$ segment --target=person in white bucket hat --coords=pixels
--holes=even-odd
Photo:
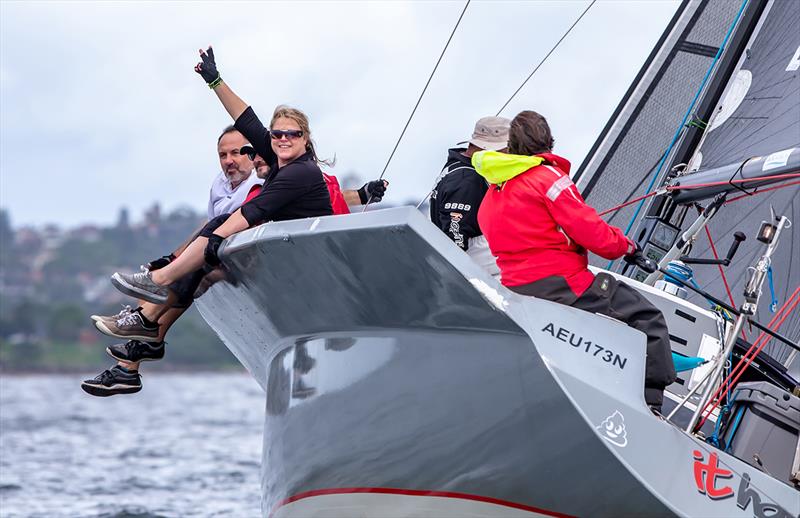
[[[499,270],[478,224],[477,217],[478,209],[488,187],[486,181],[476,172],[471,163],[471,158],[474,153],[483,150],[506,151],[509,132],[510,120],[502,117],[488,116],[477,120],[472,136],[468,141],[460,142],[458,146],[468,144],[466,148],[460,147],[449,149],[446,163],[439,176],[430,198],[430,219],[438,227],[457,245],[494,276],[499,276]]]

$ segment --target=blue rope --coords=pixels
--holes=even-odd
[[[744,10],[748,0],[743,0],[736,17],[730,26],[718,50],[701,83],[701,84],[680,124],[677,129],[667,150],[663,155],[656,170],[651,179],[650,183],[644,192],[648,193],[652,191],[653,186],[661,171],[667,158],[677,141],[685,126],[688,119],[691,114],[698,99],[705,86],[729,39]],[[638,204],[624,232],[627,237],[646,200],[642,199]],[[610,270],[615,260],[611,260],[605,269]]]
[[[767,271],[770,291],[771,297],[771,302],[770,309],[771,313],[775,313],[777,309],[778,301],[775,294],[774,284],[773,277],[773,273],[771,265],[769,265]]]
[[[718,415],[712,435],[707,438],[706,442],[718,448],[727,450],[730,445],[728,442],[723,448],[720,444],[719,432],[723,421],[725,421],[724,417],[731,412],[738,392],[738,389],[733,397],[729,400],[727,404],[720,408],[720,411]],[[733,426],[729,435],[732,440],[741,419],[745,407],[743,404],[738,412]]]
[[[724,451],[730,452],[730,447],[735,435],[746,407],[742,405],[737,413],[734,423],[732,427],[729,435],[730,439],[725,446]]]
[[[693,271],[691,267],[679,261],[670,261],[664,269],[666,273],[664,280],[681,287],[680,280],[683,284],[688,283],[698,289],[701,289],[693,277]],[[706,299],[712,309],[716,307],[716,303],[708,299]]]
[[[695,287],[699,288],[699,287],[693,278],[693,270],[687,264],[677,261],[670,261],[665,269],[670,275],[665,278],[666,281],[676,285],[681,286],[681,284],[675,280],[685,283],[690,283]]]

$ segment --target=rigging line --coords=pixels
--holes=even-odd
[[[651,172],[655,170],[660,160],[660,154],[659,157],[647,171],[647,172],[636,184],[627,194],[624,199],[625,199],[630,201],[630,197],[634,195],[642,186],[642,185],[648,177]],[[611,224],[611,223],[618,214],[614,214],[608,219],[607,223]],[[637,197],[637,202],[639,199]]]
[[[721,386],[733,378],[731,385],[735,384],[743,372],[762,349],[770,340],[768,337],[762,344],[762,340],[766,338],[766,334],[763,330],[762,332],[744,354],[743,354],[739,363],[728,375],[720,386],[711,397],[703,410],[704,413],[708,407],[719,393]],[[800,299],[794,300],[800,291],[799,285],[777,313],[773,317],[767,325],[768,329],[777,321],[778,321],[772,331],[776,331],[782,324],[785,319],[793,310]],[[711,410],[706,417],[712,413],[715,406],[712,406]],[[791,305],[791,306],[785,314],[781,314]],[[751,360],[746,365],[744,362],[749,359]]]
[[[750,348],[743,358],[747,357],[745,362],[740,361],[736,368],[730,373],[706,404],[702,412],[704,412],[709,409],[707,413],[695,428],[695,430],[699,430],[720,402],[719,400],[712,402],[719,394],[722,387],[726,384],[736,371],[738,372],[729,385],[735,385],[743,373],[770,340],[769,338],[755,348],[765,334],[763,333]],[[773,331],[776,331],[793,311],[800,301],[798,296],[776,324]],[[785,310],[791,300],[789,299],[780,310]],[[793,299],[800,290],[798,286],[793,295]],[[754,349],[754,353],[750,354]]]
[[[768,179],[778,179],[785,177],[784,179],[800,178],[800,173],[791,173],[791,174],[757,178],[753,179],[738,179],[731,182],[727,181],[681,186],[679,185],[667,187],[667,191],[689,190],[694,189],[722,185],[730,183],[743,183]],[[656,190],[599,213],[601,217],[613,212],[617,211],[625,207],[642,200],[661,193],[661,190]],[[800,181],[796,181],[785,184],[765,189],[759,189],[749,194],[736,197],[725,202],[726,205],[734,201],[779,189],[800,184]]]
[[[741,195],[728,200],[723,204],[726,205],[735,201],[750,197],[750,196],[771,191],[780,189],[800,184],[800,181],[796,181],[765,189],[760,189],[756,191],[751,195]]]
[[[405,125],[380,175],[379,180],[382,180],[387,169],[420,103],[449,45],[471,1],[467,0],[455,25],[452,30],[448,39],[429,77]],[[372,199],[371,195],[366,203],[362,212],[365,212]]]
[[[653,191],[651,192],[633,199],[598,214],[598,216],[603,216],[612,212],[615,212],[627,206],[637,202],[655,195],[660,193],[658,191]]]
[[[718,269],[720,273],[726,291],[730,302],[732,307],[735,307],[735,303],[725,274],[721,264],[717,264]],[[707,225],[704,226],[704,228],[714,257],[717,261],[719,258],[715,245]],[[744,335],[744,329],[743,332],[743,337],[746,338]]]
[[[495,116],[498,116],[502,112],[544,63],[548,58],[557,48],[560,44],[596,2],[596,0],[592,0],[589,5],[561,37],[534,69],[518,88],[498,111]]]
[[[738,23],[749,0],[743,0],[738,12],[735,18],[729,28],[721,44],[698,89],[674,135],[670,144],[648,186],[646,190],[647,192],[651,191],[655,182],[659,176],[667,157],[676,144],[679,137],[683,131],[685,125],[709,79],[716,65],[732,34],[735,27]],[[644,200],[641,200],[625,230],[624,234],[627,236],[638,216],[644,204]],[[610,270],[615,260],[611,260],[605,269]]]

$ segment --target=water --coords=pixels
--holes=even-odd
[[[87,395],[78,387],[82,376],[68,375],[3,376],[0,380],[0,516],[5,517],[78,517],[135,518],[213,516],[247,517],[260,515],[260,469],[262,430],[264,419],[264,394],[253,380],[245,374],[144,374],[144,388],[139,394],[97,398]]]

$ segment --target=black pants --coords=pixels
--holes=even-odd
[[[169,286],[171,290],[177,297],[177,302],[172,305],[172,307],[179,308],[188,308],[193,302],[194,298],[194,294],[205,276],[208,272],[204,267],[188,274],[180,278]],[[209,221],[199,232],[195,237],[208,237],[220,226],[227,220],[230,214],[223,214]]]
[[[665,387],[674,382],[677,376],[672,359],[668,330],[663,314],[637,291],[626,284],[605,273],[596,276],[591,286],[579,297],[575,296],[563,277],[553,276],[525,285],[508,288],[518,293],[563,303],[582,310],[615,318],[644,333],[647,337],[647,351],[645,369],[645,399],[648,405],[660,408],[663,401],[663,391]]]

